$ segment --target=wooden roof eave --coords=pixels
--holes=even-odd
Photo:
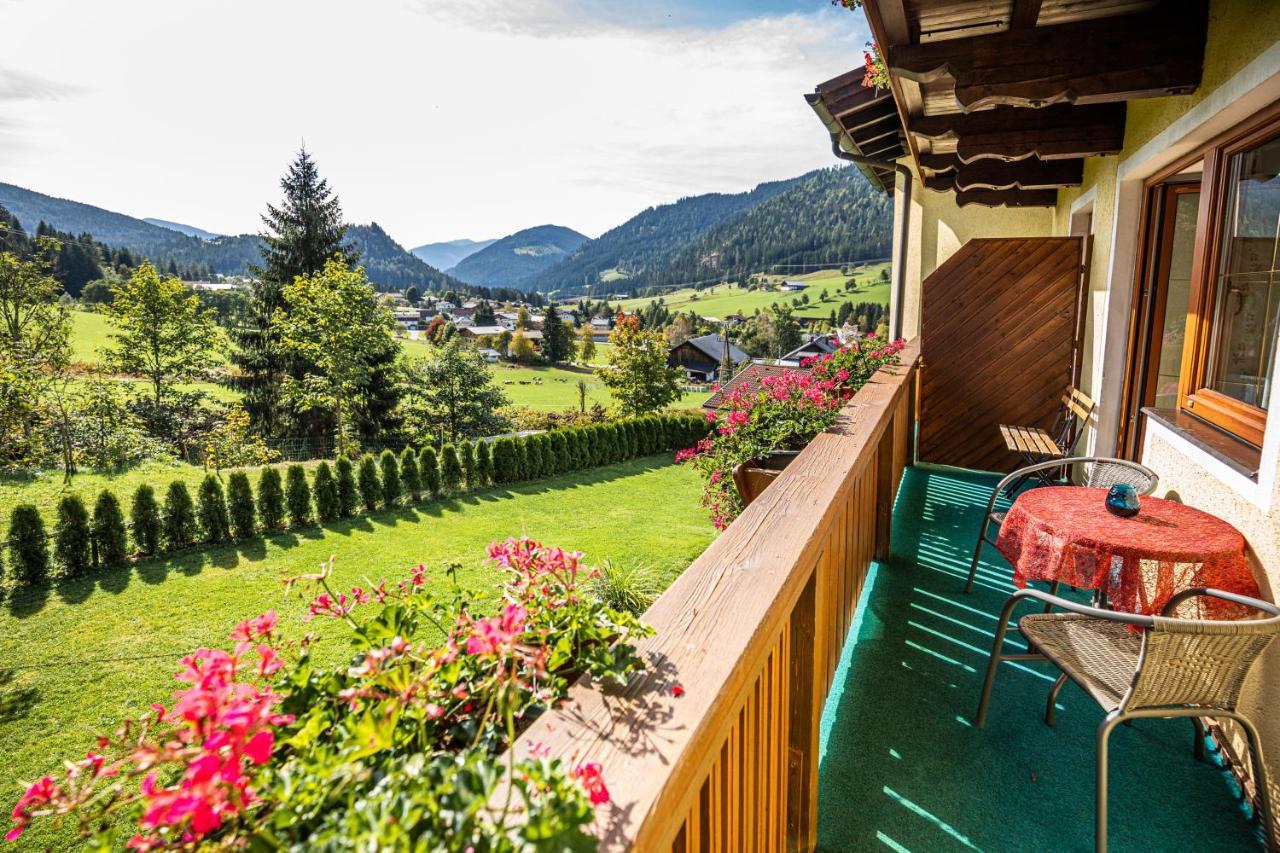
[[[806,100],[833,139],[837,140],[842,150],[854,155],[874,157],[874,153],[863,151],[843,124],[828,108],[821,92],[806,94]],[[894,177],[893,172],[880,169],[867,164],[855,164],[871,183],[888,193],[893,193]],[[884,134],[877,138],[884,143]]]

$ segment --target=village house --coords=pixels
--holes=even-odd
[[[838,348],[839,344],[835,337],[831,335],[806,334],[804,343],[779,358],[777,364],[785,366],[799,366],[804,360],[815,358],[835,352]]]
[[[688,380],[693,383],[706,383],[715,381],[727,359],[730,368],[750,359],[749,355],[716,333],[689,339],[669,349],[667,366],[683,368]]]

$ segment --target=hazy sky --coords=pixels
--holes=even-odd
[[[256,231],[266,201],[278,199],[278,178],[303,139],[341,199],[349,222],[377,221],[405,247],[459,237],[490,238],[541,223],[563,224],[594,236],[650,205],[709,191],[741,191],[760,181],[789,177],[832,162],[824,131],[801,97],[817,83],[857,66],[867,37],[862,16],[818,0],[584,0],[131,0],[121,3],[56,0],[0,0],[0,180],[134,215],[173,219],[222,233]]]

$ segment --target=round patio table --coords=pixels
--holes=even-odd
[[[1106,510],[1104,489],[1060,486],[1035,488],[1020,494],[1003,521],[996,547],[1014,567],[1014,583],[1021,588],[1031,581],[1057,582],[1100,593],[1114,610],[1157,616],[1176,593],[1189,588],[1208,587],[1257,598],[1260,593],[1246,558],[1244,537],[1232,525],[1203,511],[1170,500],[1142,497],[1140,513],[1131,518],[1122,518]],[[1238,619],[1252,614],[1251,609],[1217,599],[1199,597],[1180,608],[1180,615],[1214,619]]]

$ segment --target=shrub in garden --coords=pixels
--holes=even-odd
[[[514,478],[515,459],[514,454],[514,441],[508,437],[495,439],[491,446],[492,479],[495,484],[504,484],[512,482]]]
[[[286,500],[291,526],[298,527],[307,525],[311,519],[311,494],[305,468],[302,464],[296,463],[288,465],[285,482]]]
[[[572,470],[582,470],[590,465],[590,446],[585,428],[578,427],[570,431],[569,438],[573,463]]]
[[[264,467],[261,472],[258,484],[257,502],[259,519],[264,530],[275,531],[283,528],[285,515],[282,482],[279,469],[271,467]]]
[[[567,466],[567,445],[564,430],[554,430],[547,435],[548,442],[547,453],[550,460],[550,473],[559,474],[569,470]]]
[[[382,501],[382,489],[378,474],[377,462],[372,454],[366,453],[361,457],[358,470],[358,483],[361,499],[367,511],[374,512]]]
[[[227,493],[228,512],[231,532],[236,539],[243,539],[253,537],[256,531],[256,517],[252,491],[248,475],[241,470],[229,474]]]
[[[339,511],[341,517],[350,517],[358,510],[360,503],[360,495],[356,480],[353,463],[345,456],[340,456],[336,461],[335,466]]]
[[[47,580],[49,575],[49,556],[47,536],[43,520],[33,504],[23,504],[15,507],[11,513],[7,541],[10,572],[16,585],[27,586],[41,583]]]
[[[420,478],[424,495],[431,497],[439,496],[441,489],[440,468],[438,457],[434,448],[427,446],[420,452],[418,462]]]
[[[399,460],[401,485],[404,492],[413,503],[421,499],[422,488],[416,453],[409,447],[405,447],[400,456]]]
[[[526,437],[515,437],[513,441],[513,460],[512,471],[513,477],[512,482],[520,482],[530,478],[528,467],[528,450]]]
[[[63,576],[73,576],[83,573],[91,566],[91,541],[88,512],[81,498],[76,495],[66,495],[58,502],[57,519],[54,530],[54,558]]]
[[[441,449],[440,458],[440,471],[441,491],[446,494],[452,494],[459,491],[462,479],[462,471],[456,448],[451,444],[447,444]]]
[[[475,454],[474,447],[471,441],[465,439],[457,444],[457,454],[462,473],[462,479],[468,491],[478,487],[475,482],[476,476]]]
[[[198,517],[205,542],[212,543],[225,541],[230,535],[230,528],[227,505],[221,483],[215,474],[207,474],[200,485],[198,492]]]
[[[336,588],[331,566],[303,580],[310,616],[333,619],[353,647],[352,657],[331,661],[283,640],[274,611],[243,621],[231,633],[230,649],[204,649],[184,660],[174,708],[158,707],[149,724],[121,726],[117,735],[100,739],[95,752],[30,786],[14,809],[9,839],[16,840],[33,821],[52,822],[58,814],[101,849],[250,849],[267,836],[278,849],[402,849],[460,849],[460,845],[491,851],[594,849],[594,807],[610,801],[602,766],[537,756],[512,762],[502,755],[522,736],[522,728],[566,696],[570,680],[584,673],[600,683],[624,684],[645,666],[633,643],[652,632],[632,615],[604,605],[584,588],[594,574],[577,555],[522,539],[490,544],[490,563],[506,575],[499,612],[469,610],[476,596],[461,588],[426,584],[423,566],[397,582],[382,580],[374,590]],[[491,808],[505,779],[508,807]]]
[[[328,462],[322,460],[315,470],[312,487],[317,519],[323,522],[333,521],[339,517],[341,509],[339,498],[338,486]]]
[[[523,479],[528,480],[539,478],[542,473],[542,459],[541,446],[538,435],[532,435],[524,438],[522,442],[524,449]]]
[[[539,436],[539,443],[541,447],[543,462],[543,475],[548,477],[553,476],[558,473],[558,464],[554,447],[552,442],[551,433],[545,433]]]
[[[159,509],[152,486],[143,483],[136,489],[131,505],[130,522],[134,546],[137,551],[145,555],[157,554],[161,539],[161,525]]]
[[[395,507],[401,495],[401,483],[398,463],[395,453],[389,449],[384,449],[379,458],[383,498],[383,504],[387,507]]]
[[[126,528],[122,509],[118,500],[110,490],[103,490],[96,499],[91,525],[91,535],[97,563],[103,566],[112,566],[120,564],[126,560],[128,552]]]
[[[181,481],[173,481],[167,490],[162,513],[162,520],[165,546],[169,550],[174,550],[189,546],[195,542],[198,535],[198,527],[193,503],[185,483]]]
[[[622,564],[606,561],[598,567],[598,575],[587,584],[587,590],[603,604],[615,610],[632,614],[637,616],[645,612],[656,597],[660,587],[656,574],[651,568],[639,563]]]
[[[590,455],[592,467],[597,467],[606,464],[607,460],[607,449],[604,438],[604,425],[593,425],[587,428],[590,444],[591,451]]]
[[[482,488],[492,484],[494,475],[493,467],[492,447],[490,441],[480,440],[475,445],[474,453],[477,487]]]

